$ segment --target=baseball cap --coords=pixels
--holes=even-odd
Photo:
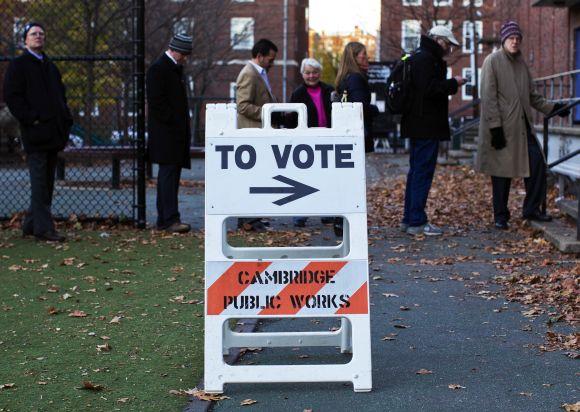
[[[445,38],[452,44],[456,46],[460,46],[460,44],[456,38],[454,36],[451,30],[445,26],[439,25],[434,27],[429,31],[429,35],[432,36],[436,36]]]

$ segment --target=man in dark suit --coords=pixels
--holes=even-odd
[[[23,235],[33,235],[39,240],[63,242],[66,238],[56,231],[51,212],[57,157],[57,153],[63,149],[68,141],[72,118],[67,103],[64,86],[58,69],[43,52],[45,41],[45,32],[43,26],[37,23],[30,23],[25,26],[24,32],[25,52],[11,62],[6,73],[4,83],[4,98],[12,114],[18,119],[21,129],[22,141],[29,169],[31,186],[31,200],[30,207],[22,223]]]
[[[190,168],[190,146],[191,140],[190,119],[186,86],[183,74],[183,64],[192,52],[192,38],[182,34],[176,34],[171,41],[168,50],[152,64],[148,70],[146,79],[148,110],[148,154],[150,161],[159,165],[157,184],[157,228],[173,233],[184,233],[190,231],[190,225],[181,222],[178,207],[178,198],[179,186],[182,168]]]

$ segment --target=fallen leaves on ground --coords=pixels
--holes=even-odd
[[[0,384],[0,390],[9,389],[14,388],[16,386],[15,383],[7,383],[5,384]]]
[[[425,375],[432,374],[433,372],[433,371],[425,369],[421,369],[417,371],[416,370],[416,374],[421,375]]]
[[[573,404],[568,404],[566,403],[561,405],[562,408],[567,412],[580,412],[580,401],[577,402]]]
[[[224,395],[218,394],[213,394],[207,393],[204,391],[196,388],[185,390],[180,389],[178,390],[170,390],[169,393],[173,395],[182,396],[192,396],[200,400],[205,401],[219,401],[223,400],[230,399],[229,397]]]
[[[83,381],[82,383],[82,387],[78,389],[80,389],[94,391],[101,391],[106,388],[102,385],[98,384],[94,384],[93,382],[89,381]]]
[[[449,383],[448,388],[453,390],[466,389],[466,387],[458,384],[450,384]]]
[[[68,314],[69,317],[81,318],[86,317],[89,315],[83,311],[79,310],[75,310]]]
[[[258,403],[256,402],[258,401],[251,399],[246,399],[240,402],[241,407],[242,406],[247,406]]]

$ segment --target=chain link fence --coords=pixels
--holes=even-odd
[[[143,137],[144,120],[143,103],[143,24],[144,2],[133,0],[48,0],[38,1],[0,0],[0,92],[0,219],[6,219],[28,208],[30,186],[24,154],[21,148],[19,127],[3,101],[2,83],[10,60],[19,55],[23,49],[23,26],[32,21],[42,23],[46,33],[45,52],[61,72],[74,122],[68,146],[59,156],[52,211],[55,218],[67,219],[73,214],[79,217],[94,218],[142,219],[144,215],[144,201],[137,201],[139,195],[144,199]],[[142,181],[142,190],[138,191],[138,176]]]

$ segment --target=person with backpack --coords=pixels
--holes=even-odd
[[[404,91],[409,100],[402,114],[401,127],[401,137],[410,139],[410,167],[407,178],[403,218],[400,229],[410,235],[438,236],[444,234],[441,229],[429,223],[425,209],[437,162],[439,142],[451,139],[448,118],[448,96],[456,93],[459,87],[465,84],[466,80],[459,76],[447,80],[447,65],[443,57],[450,53],[453,46],[460,46],[450,29],[444,26],[435,26],[425,35],[421,35],[419,49],[408,58],[410,78],[409,89]]]

